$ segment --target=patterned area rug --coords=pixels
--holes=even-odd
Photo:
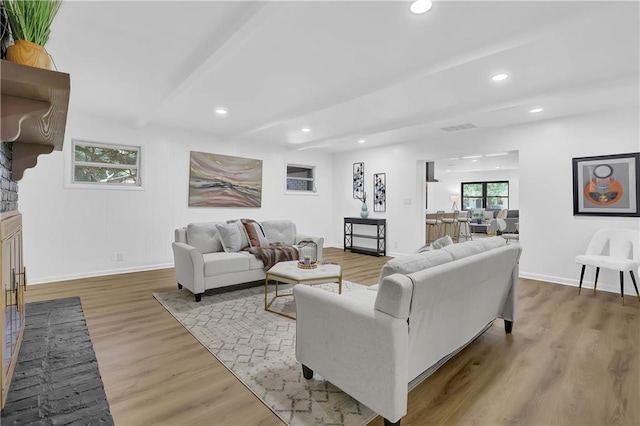
[[[295,357],[295,343],[296,325],[295,321],[264,310],[264,286],[259,286],[204,296],[201,302],[196,303],[192,294],[186,290],[164,293],[154,293],[154,297],[221,362],[278,416],[289,425],[364,425],[377,416],[371,410],[323,379],[316,373],[312,380],[303,379],[301,368]],[[281,297],[270,307],[277,311],[295,312],[293,297]],[[343,292],[366,288],[360,284],[343,281]],[[321,284],[313,286],[337,293],[337,284]],[[290,292],[290,287],[280,285],[279,294]]]

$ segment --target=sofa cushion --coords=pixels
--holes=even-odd
[[[257,222],[253,220],[249,219],[242,219],[242,223],[244,227],[251,247],[268,247],[268,242],[266,236],[261,225]]]
[[[479,243],[483,246],[485,251],[497,248],[506,245],[506,241],[503,237],[499,236],[495,236],[493,237],[478,239],[477,242]]]
[[[452,238],[448,235],[445,236],[440,238],[434,241],[433,240],[432,247],[434,249],[440,249],[446,246],[453,244],[453,242]]]
[[[447,246],[440,250],[449,253],[454,260],[456,260],[476,254],[486,251],[485,245],[480,240],[476,240]]]
[[[227,223],[233,223],[237,225],[239,229],[240,233],[240,250],[241,250],[250,246],[249,240],[244,226],[241,220],[228,220]]]
[[[519,210],[508,210],[506,218],[519,218]]]
[[[228,253],[234,252],[238,252],[241,247],[241,237],[239,228],[236,223],[231,223],[227,224],[216,224],[216,228],[220,236],[220,240],[222,244],[224,251]]]
[[[223,251],[222,244],[214,222],[206,222],[204,223],[191,223],[187,225],[186,234],[186,242],[197,249],[202,253],[219,252]]]
[[[443,250],[435,250],[398,257],[391,260],[386,263],[381,270],[379,281],[380,282],[386,277],[395,273],[405,274],[404,275],[452,261],[453,259],[450,253]]]
[[[245,252],[235,253],[216,252],[203,255],[204,267],[204,276],[215,276],[229,273],[249,271],[251,259]]]
[[[268,243],[270,244],[279,242],[288,245],[294,245],[295,241],[296,229],[295,224],[289,220],[272,220],[268,221],[263,221],[261,224],[264,232],[267,238]]]

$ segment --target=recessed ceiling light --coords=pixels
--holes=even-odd
[[[451,170],[447,169],[446,172],[451,172]]]
[[[479,162],[477,161],[479,160],[475,159],[470,162],[474,163]]]
[[[432,1],[428,0],[416,0],[411,4],[410,9],[410,11],[415,14],[422,14],[428,11],[432,8]]]
[[[500,166],[497,166],[494,168],[499,169],[500,169]]]
[[[360,144],[363,144],[367,141],[363,140],[358,140],[359,145]]]
[[[481,155],[472,155],[468,156],[460,157],[463,159],[471,159],[480,158],[483,156]]]
[[[494,75],[492,78],[493,81],[502,81],[508,78],[509,77],[508,74],[502,73],[500,74]]]
[[[306,127],[301,129],[303,133],[304,132],[307,133],[311,131],[311,129]]]
[[[228,111],[227,110],[222,108],[219,108],[215,110],[215,113],[219,115],[227,115]]]
[[[535,108],[528,111],[531,113],[538,113],[543,111],[543,108]]]
[[[486,157],[492,157],[505,156],[510,154],[507,152],[501,152],[503,153],[499,153],[487,154]]]

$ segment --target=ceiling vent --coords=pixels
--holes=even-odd
[[[466,130],[472,129],[477,127],[475,124],[471,123],[464,123],[466,124],[462,124],[446,127],[440,129],[446,132],[452,132]]]

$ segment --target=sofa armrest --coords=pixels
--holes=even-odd
[[[184,243],[178,242],[173,242],[172,246],[174,254],[174,270],[176,281],[188,289],[194,294],[200,294],[205,291],[204,284],[204,262],[203,257],[199,250],[194,247]]]
[[[406,320],[395,318],[375,309],[372,298],[360,300],[304,285],[294,286],[297,316],[296,327],[296,357],[303,365],[317,372],[327,380],[390,421],[395,422],[407,413],[408,362],[408,325]]]
[[[294,244],[298,245],[301,241],[308,240],[313,241],[317,246],[316,261],[323,261],[323,253],[324,237],[320,237],[307,235],[303,234],[296,234]]]

